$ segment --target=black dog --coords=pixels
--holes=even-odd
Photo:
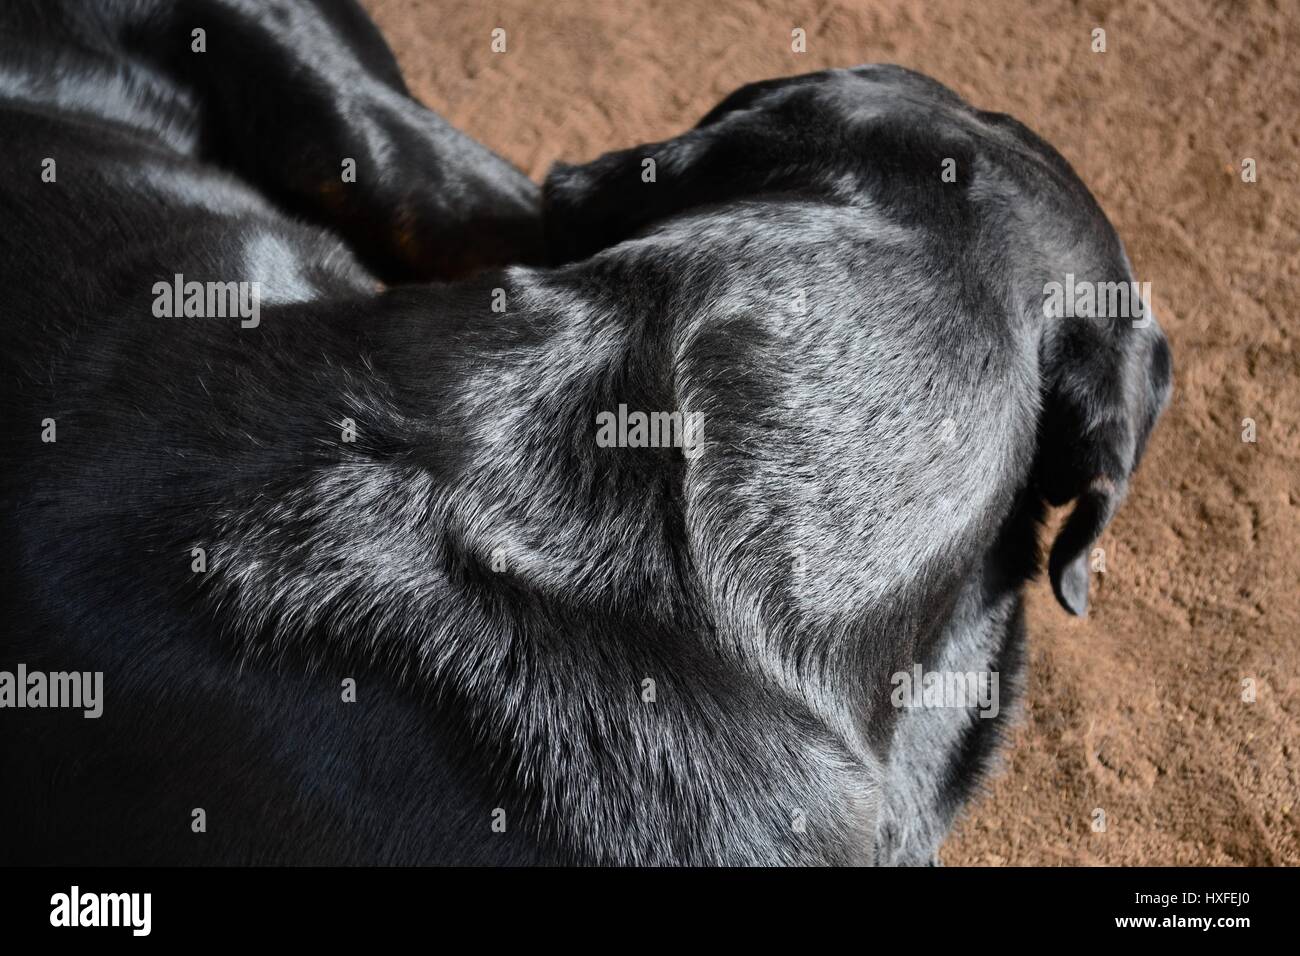
[[[545,189],[547,241],[562,266],[489,271],[458,283],[377,290],[342,241],[285,217],[276,206],[335,228],[382,278],[451,273],[537,251],[528,185],[410,104],[391,115],[374,104],[407,101],[378,35],[350,5],[187,5],[105,4],[105,23],[75,29],[53,13],[6,14],[4,63],[15,34],[71,75],[99,78],[42,92],[32,79],[6,79],[3,270],[10,348],[4,357],[3,608],[11,625],[0,666],[103,672],[103,715],[6,709],[0,805],[6,859],[31,862],[407,862],[790,863],[929,862],[991,754],[1003,718],[982,720],[973,707],[898,706],[895,675],[912,671],[999,674],[1005,715],[1022,660],[1021,590],[1037,564],[1035,535],[1044,504],[1079,499],[1048,562],[1056,593],[1076,612],[1086,605],[1088,552],[1121,498],[1170,386],[1169,350],[1151,316],[1044,319],[1043,290],[1053,282],[1129,282],[1130,270],[1114,231],[1062,158],[1013,120],[972,110],[939,84],[895,67],[837,71],[745,87],[682,137],[554,171]],[[188,282],[261,282],[257,308],[215,317],[184,292]],[[369,143],[376,181],[335,186],[339,164]],[[206,64],[190,60],[191,30],[207,26]],[[41,183],[42,158],[57,158],[58,183]]]

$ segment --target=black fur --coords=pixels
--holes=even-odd
[[[99,18],[73,19],[69,3],[9,3],[0,26],[3,233],[0,272],[6,292],[0,584],[6,621],[0,666],[104,671],[104,714],[0,710],[0,858],[10,862],[929,863],[994,750],[1001,719],[890,705],[890,675],[912,667],[1002,672],[1004,715],[1024,658],[1020,591],[1034,570],[1042,503],[1081,499],[1052,553],[1053,580],[1067,605],[1080,609],[1079,581],[1067,577],[1115,509],[1169,389],[1169,352],[1155,323],[1043,319],[1042,285],[1067,271],[1097,281],[1130,277],[1119,240],[1062,158],[1014,121],[973,110],[938,83],[894,67],[836,71],[745,87],[684,136],[554,171],[546,186],[546,234],[556,265],[485,271],[463,281],[376,290],[375,277],[449,275],[536,252],[536,205],[523,178],[407,100],[384,44],[352,3],[101,3]],[[175,273],[208,280],[265,279],[272,295],[255,329],[221,318],[154,318],[150,289]],[[704,453],[596,446],[596,415],[620,407],[704,415]],[[335,196],[338,162],[369,145],[372,174]],[[191,25],[207,25],[207,61],[188,54]],[[57,185],[38,178],[45,156],[58,158]],[[357,679],[358,702],[340,702],[341,678]],[[49,76],[75,78],[56,96],[40,89]],[[208,811],[208,832],[190,832],[194,807]],[[193,547],[207,550],[208,572],[191,572]],[[943,159],[957,159],[957,182],[939,180]],[[57,443],[40,441],[45,418],[57,420]]]

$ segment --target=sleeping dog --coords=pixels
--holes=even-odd
[[[1043,298],[1054,282],[1128,284],[1132,272],[1112,227],[1062,157],[1014,120],[972,109],[940,84],[898,67],[839,70],[745,86],[682,136],[553,170],[543,190],[547,266],[499,264],[538,255],[537,199],[519,175],[411,102],[374,27],[349,3],[110,3],[88,24],[45,2],[5,10],[4,203],[11,212],[0,263],[8,300],[4,387],[2,666],[102,674],[101,712],[1,709],[0,813],[8,862],[744,864],[931,863],[956,814],[988,766],[1015,699],[1025,651],[1021,593],[1038,566],[1037,531],[1046,506],[1076,501],[1047,560],[1053,590],[1072,613],[1086,610],[1090,551],[1121,500],[1170,387],[1170,352],[1145,302],[1126,315],[1048,317]],[[898,694],[901,674],[976,674],[1001,694],[993,707]]]

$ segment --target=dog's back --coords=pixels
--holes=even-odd
[[[307,655],[278,666],[241,666],[220,612],[202,612],[193,548],[223,569],[209,532],[224,510],[277,492],[277,478],[328,460],[331,406],[353,381],[344,370],[356,353],[326,311],[302,306],[372,294],[376,283],[337,236],[286,216],[262,191],[205,159],[200,111],[192,92],[121,48],[120,35],[156,4],[7,4],[0,14],[0,200],[7,226],[0,236],[0,285],[5,291],[0,375],[3,439],[0,457],[4,670],[104,673],[104,714],[87,720],[80,711],[5,709],[0,764],[1,858],[10,863],[327,862],[536,862],[539,850],[525,832],[491,833],[494,787],[460,759],[433,706],[400,690],[365,662],[337,658],[309,672]],[[196,317],[183,313],[185,282],[258,283],[258,328],[246,316]],[[159,281],[172,288],[180,275],[179,313],[160,309]],[[359,706],[341,704],[343,677],[360,682]],[[206,813],[206,832],[194,832],[198,809]]]

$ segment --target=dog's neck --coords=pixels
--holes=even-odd
[[[626,824],[644,832],[601,843],[631,848],[640,863],[672,858],[672,847],[656,845],[673,831],[661,794],[674,792],[721,837],[741,818],[766,812],[723,778],[742,771],[757,780],[776,762],[808,761],[785,802],[828,819],[861,820],[864,814],[825,802],[864,792],[860,764],[800,700],[773,684],[745,640],[722,632],[703,587],[686,522],[683,486],[692,463],[678,447],[600,447],[597,416],[608,411],[675,409],[670,361],[657,368],[643,356],[672,356],[672,328],[654,325],[655,309],[613,308],[614,296],[583,295],[582,282],[540,282],[521,272],[458,285],[394,290],[365,321],[362,364],[374,374],[344,399],[358,436],[286,490],[222,518],[215,603],[254,652],[289,647],[337,660],[350,654],[386,664],[421,690],[459,701],[453,718],[476,758],[529,780],[537,823],[556,809],[606,801],[592,819],[618,820],[630,804],[651,808]],[[643,754],[633,767],[610,764],[609,754]],[[492,292],[505,289],[507,312],[491,312]],[[738,849],[718,846],[719,858],[743,859]]]

